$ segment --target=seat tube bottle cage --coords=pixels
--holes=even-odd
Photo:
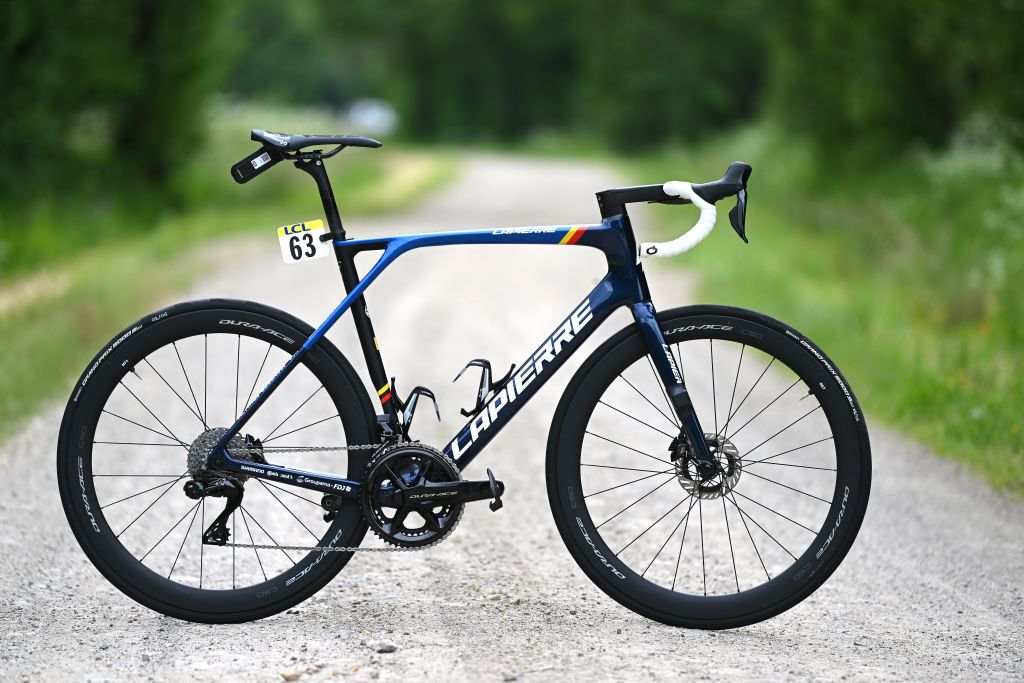
[[[600,224],[522,227],[417,234],[347,240],[323,163],[316,159],[295,162],[297,166],[315,179],[323,202],[338,263],[347,294],[256,398],[245,409],[212,450],[208,464],[219,469],[241,471],[245,463],[232,458],[225,447],[280,384],[346,311],[351,310],[367,367],[384,413],[378,420],[388,423],[394,431],[400,430],[402,405],[388,379],[366,307],[364,292],[380,274],[401,255],[414,249],[451,245],[558,245],[596,248],[605,255],[608,271],[591,292],[563,316],[557,327],[517,366],[515,371],[470,418],[443,449],[462,469],[469,463],[586,340],[618,307],[629,306],[649,351],[686,440],[692,445],[698,467],[715,467],[680,370],[662,334],[637,252],[637,247],[625,206],[601,202],[603,220]],[[300,487],[357,498],[361,482],[262,463],[256,473],[250,465],[245,474],[259,478],[284,479]],[[360,279],[353,262],[356,255],[364,251],[382,252],[376,261]]]

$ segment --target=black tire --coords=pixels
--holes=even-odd
[[[117,534],[110,525],[115,516],[119,526],[161,489],[110,502],[119,485],[148,486],[160,467],[171,473],[187,467],[187,451],[181,450],[207,428],[207,420],[222,428],[230,425],[230,400],[219,401],[232,387],[222,374],[234,375],[235,412],[258,390],[314,331],[307,323],[273,308],[249,302],[217,299],[182,303],[144,317],[115,336],[91,362],[73,390],[62,421],[57,452],[57,477],[65,513],[76,539],[97,569],[129,598],[166,615],[195,622],[222,623],[252,621],[286,610],[317,592],[349,562],[351,552],[278,553],[202,546],[202,527],[224,508],[224,498],[210,498],[168,533],[172,539],[146,556],[140,551],[149,541],[145,530],[171,518],[165,509],[193,503],[181,492],[187,476],[163,485],[161,496]],[[299,428],[281,445],[309,445],[308,439],[323,435],[344,440],[342,445],[375,443],[375,417],[365,389],[349,363],[331,343],[322,338],[294,371],[295,382],[322,387],[308,405],[338,413],[314,428]],[[254,507],[233,529],[231,541],[270,543],[256,514],[264,518],[270,531],[285,527],[276,515],[285,516],[272,497],[289,510],[305,536],[303,546],[359,546],[367,528],[357,502],[346,503],[332,522],[323,521],[317,493],[249,480],[245,496]],[[332,455],[341,466],[329,470],[358,480],[372,451],[355,451]],[[220,363],[215,351],[226,338],[229,348],[237,336],[237,357]],[[175,546],[182,539],[170,571],[152,564]],[[128,395],[142,397],[133,414],[109,406],[132,402]],[[99,434],[132,433],[146,438],[97,439]],[[251,380],[240,371],[245,358],[249,375],[262,355],[264,362]],[[199,385],[199,367],[191,351],[202,348],[202,389]],[[162,389],[166,403],[153,408],[150,397]],[[265,411],[273,412],[274,393],[247,428]],[[156,416],[166,408],[178,422]],[[231,555],[230,584],[226,567],[228,551]],[[298,417],[278,434],[299,425]],[[118,473],[102,474],[112,463]]]
[[[700,494],[669,450],[673,414],[653,381],[648,392],[636,379],[647,367],[647,350],[635,325],[627,326],[597,349],[576,373],[562,397],[551,426],[548,444],[547,473],[549,503],[563,540],[583,572],[609,596],[640,615],[670,625],[709,629],[741,627],[775,616],[804,600],[836,570],[854,541],[866,511],[871,475],[869,438],[860,407],[838,369],[814,344],[785,324],[758,313],[725,306],[693,306],[660,312],[658,322],[683,372],[705,433],[717,433],[736,446],[737,477],[727,487],[725,473],[708,483],[710,493]],[[779,416],[793,404],[811,415],[788,433]],[[775,403],[756,414],[757,402],[789,383],[776,370],[797,378]],[[816,430],[832,430],[827,438],[768,456],[770,448],[787,448]],[[755,454],[768,424],[777,419],[783,430],[763,443],[771,444]],[[622,511],[621,504],[648,490],[657,476],[666,480]],[[645,524],[669,507],[659,500],[679,498],[683,499],[644,530]],[[706,377],[710,351],[710,390],[692,377]],[[737,385],[751,389],[738,407]],[[614,428],[620,436],[614,440],[597,430]],[[766,379],[751,383],[760,364]],[[801,513],[782,515],[784,503]],[[635,404],[624,407],[626,394],[635,398]],[[696,540],[698,516],[700,527],[699,559]],[[714,352],[719,352],[717,385]],[[622,485],[612,476],[632,479]],[[694,531],[687,547],[686,528]],[[709,581],[708,566],[718,571]],[[725,402],[724,427],[719,420]],[[635,480],[640,472],[656,472]]]

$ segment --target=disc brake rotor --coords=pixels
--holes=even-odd
[[[702,478],[698,473],[696,458],[688,446],[682,447],[678,457],[674,458],[675,472],[681,486],[690,494],[702,499],[712,499],[724,496],[732,490],[741,477],[743,466],[743,461],[735,445],[727,439],[719,435],[705,434],[706,442],[711,453],[718,463],[718,472],[711,477]]]

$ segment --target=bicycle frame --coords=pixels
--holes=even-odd
[[[338,263],[348,293],[231,426],[211,452],[209,467],[262,479],[281,481],[304,488],[358,499],[361,482],[323,473],[238,460],[229,455],[226,446],[303,358],[347,311],[351,310],[368,369],[388,424],[400,427],[400,403],[388,381],[365,306],[363,293],[396,258],[414,249],[450,245],[556,245],[598,248],[606,257],[609,272],[518,367],[515,373],[447,443],[443,451],[463,470],[611,314],[621,306],[630,306],[677,418],[699,462],[713,462],[682,375],[660,331],[625,206],[614,207],[618,212],[593,225],[520,227],[354,239],[346,239],[323,165],[318,161],[295,164],[316,179],[325,208]],[[354,256],[362,251],[383,251],[378,259],[362,279],[355,273]]]

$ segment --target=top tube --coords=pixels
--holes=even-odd
[[[474,244],[521,244],[576,245],[589,230],[597,232],[618,229],[618,225],[613,226],[606,223],[594,224],[509,227],[496,229],[440,232],[341,240],[334,240],[334,246],[353,249],[358,251],[388,249],[394,250],[396,256],[402,252],[417,248],[435,246]]]

